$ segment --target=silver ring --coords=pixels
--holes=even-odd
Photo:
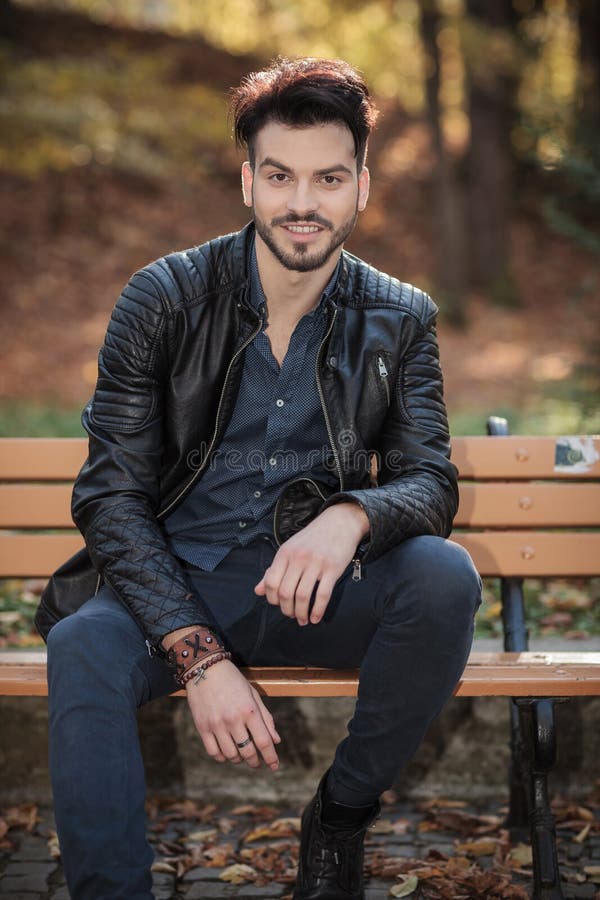
[[[247,746],[252,742],[252,739],[249,735],[244,741],[240,742],[236,742],[236,744],[237,748],[241,749]]]

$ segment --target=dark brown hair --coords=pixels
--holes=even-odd
[[[251,166],[255,163],[254,140],[261,128],[271,121],[298,128],[335,122],[345,124],[353,135],[358,171],[363,167],[368,138],[377,118],[378,113],[363,79],[354,68],[344,61],[309,58],[293,60],[278,58],[267,69],[247,75],[238,88],[232,89],[231,110],[236,144],[247,149]]]

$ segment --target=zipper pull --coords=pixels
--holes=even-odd
[[[362,568],[361,561],[358,557],[352,560],[353,566],[352,581],[357,582],[361,581],[362,577]]]
[[[378,361],[379,375],[384,378],[388,378],[388,372],[383,359],[380,355],[377,358]]]
[[[154,653],[154,649],[151,644],[150,641],[146,639],[145,642],[148,652],[149,657],[153,657]]]

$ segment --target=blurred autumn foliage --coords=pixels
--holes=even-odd
[[[245,221],[238,194],[240,156],[233,147],[227,115],[227,91],[246,73],[278,54],[343,56],[364,71],[383,113],[369,150],[374,192],[349,247],[381,268],[432,291],[442,310],[442,345],[451,413],[479,416],[508,409],[545,415],[545,428],[598,428],[598,321],[600,230],[597,213],[600,185],[600,5],[591,0],[328,0],[148,0],[0,0],[0,188],[2,195],[0,254],[4,293],[0,350],[4,362],[0,397],[23,404],[31,398],[60,407],[83,403],[94,381],[96,353],[112,303],[131,270],[164,253],[239,227]],[[472,419],[460,420],[458,430],[473,430]]]

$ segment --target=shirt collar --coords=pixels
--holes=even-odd
[[[249,254],[250,290],[250,300],[251,304],[259,313],[263,304],[266,306],[266,300],[260,279],[258,268],[255,246],[255,241],[253,240],[250,247]],[[323,312],[326,302],[334,290],[341,268],[341,257],[329,281],[326,286],[316,307],[306,315],[312,315],[317,312]]]

